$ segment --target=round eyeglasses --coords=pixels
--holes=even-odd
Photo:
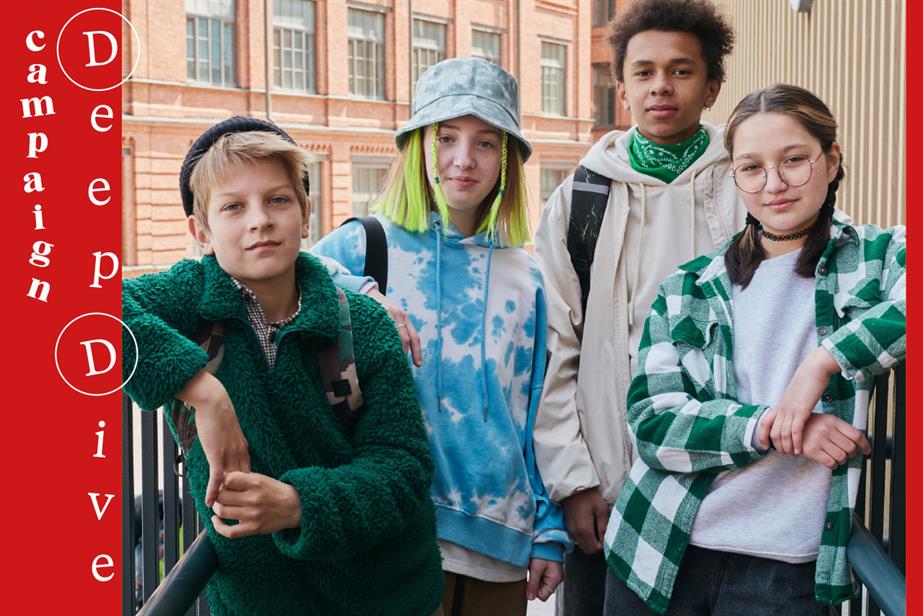
[[[810,180],[814,165],[824,153],[822,152],[813,160],[801,155],[788,156],[783,162],[778,165],[770,167],[765,167],[752,163],[744,163],[735,168],[731,173],[738,188],[745,193],[753,194],[761,192],[766,185],[769,171],[776,168],[780,178],[787,186],[794,187],[802,186]]]

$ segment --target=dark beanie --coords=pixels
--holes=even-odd
[[[220,137],[226,134],[243,132],[260,131],[274,133],[294,145],[295,142],[286,132],[274,124],[258,119],[235,116],[213,126],[203,133],[192,145],[183,162],[179,177],[179,182],[183,206],[187,216],[192,215],[194,198],[190,185],[191,174],[197,162]],[[306,196],[310,194],[309,177],[305,174],[303,179]]]

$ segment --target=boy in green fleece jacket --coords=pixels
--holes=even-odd
[[[281,129],[256,119],[234,118],[212,127],[195,142],[183,165],[180,180],[190,230],[206,255],[200,261],[184,260],[167,271],[124,281],[122,318],[137,340],[137,369],[125,389],[142,408],[153,409],[177,399],[194,408],[198,439],[186,453],[185,464],[196,506],[219,556],[220,567],[209,584],[209,604],[213,614],[432,614],[441,603],[443,580],[429,489],[433,468],[411,374],[392,322],[374,300],[335,289],[325,264],[300,251],[300,240],[308,235],[308,187],[305,155]],[[341,373],[350,391],[326,391],[319,352],[341,333],[340,307],[347,298],[353,333],[355,362]],[[214,375],[205,369],[210,357],[192,339],[199,328],[213,322],[223,327],[223,356]],[[124,365],[130,370],[134,345],[126,336]]]

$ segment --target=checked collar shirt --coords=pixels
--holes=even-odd
[[[656,612],[665,612],[698,509],[717,473],[742,467],[767,454],[753,448],[752,437],[765,405],[743,405],[736,402],[733,357],[731,283],[723,262],[728,243],[715,253],[692,260],[662,283],[640,342],[639,366],[628,394],[628,424],[638,456],[615,505],[605,536],[605,554],[610,568]],[[815,270],[815,315],[817,339],[836,359],[843,371],[832,378],[822,397],[823,412],[830,413],[865,431],[873,376],[885,372],[905,357],[905,227],[882,229],[871,225],[855,227],[835,219],[832,224],[830,241]],[[824,603],[835,605],[853,596],[856,588],[846,555],[863,456],[856,456],[833,472],[815,579],[815,598]]]

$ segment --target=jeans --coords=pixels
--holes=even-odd
[[[557,616],[602,616],[606,592],[607,565],[602,551],[587,556],[579,547],[575,546],[572,552],[565,554],[564,567],[564,582],[560,588],[556,602]]]
[[[814,600],[814,581],[815,563],[792,564],[774,560],[705,549],[689,545],[682,560],[667,611],[665,616],[777,616],[828,616],[830,608]],[[641,599],[610,571],[607,571],[604,616],[657,616]]]

